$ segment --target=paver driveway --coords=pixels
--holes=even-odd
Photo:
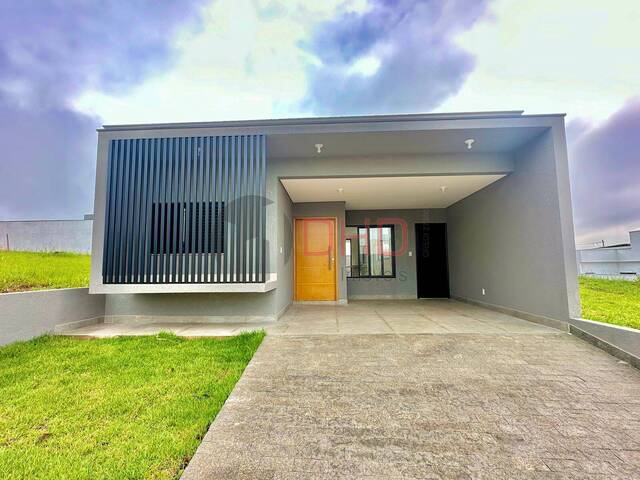
[[[625,479],[640,478],[640,372],[571,335],[543,328],[517,333],[504,331],[479,333],[310,335],[268,335],[254,357],[184,473],[183,479],[237,478],[280,479],[327,478],[463,478]]]

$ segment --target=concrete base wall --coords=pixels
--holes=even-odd
[[[613,355],[635,366],[636,368],[640,368],[640,331],[633,329],[589,320],[572,318],[570,321],[570,332],[575,335],[595,345]]]
[[[0,294],[0,345],[22,340],[27,340],[47,333],[51,333],[102,321],[105,310],[105,297],[101,295],[89,295],[87,287],[86,288],[66,289]]]
[[[146,323],[150,321],[170,323],[217,323],[263,321],[275,321],[278,313],[275,308],[276,289],[265,293],[233,293],[169,294],[111,294],[106,296],[105,321],[112,323]]]

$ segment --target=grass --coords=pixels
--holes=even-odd
[[[183,339],[170,334],[142,337],[124,337],[100,340],[85,340],[48,336],[0,348],[0,470],[3,479],[171,479],[179,476],[262,340],[264,333],[255,332],[222,339]]]
[[[8,251],[0,251],[0,293],[33,290],[80,287],[86,287],[89,283],[90,256],[71,253],[58,252],[50,253]]]
[[[587,319],[634,328],[640,329],[640,281],[609,280],[586,277],[580,277],[580,291],[582,307],[582,317]]]

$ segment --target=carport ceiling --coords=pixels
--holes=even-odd
[[[445,208],[481,189],[505,176],[505,174],[493,175],[420,176],[388,177],[308,178],[282,179],[282,183],[294,203],[344,201],[348,210],[385,209]]]
[[[383,156],[449,154],[482,153],[503,153],[515,150],[542,133],[545,128],[537,127],[499,128],[444,130],[379,132],[292,134],[269,135],[267,139],[267,149],[269,158],[294,158],[336,156],[344,157],[355,156]],[[473,150],[469,151],[464,141],[469,138],[474,138]],[[317,155],[315,144],[323,144],[322,153]]]

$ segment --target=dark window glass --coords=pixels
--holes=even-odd
[[[159,202],[153,204],[151,219],[151,253],[155,254],[198,253],[223,253],[224,223],[224,202],[192,202],[188,204],[184,202],[173,202],[169,203]]]

